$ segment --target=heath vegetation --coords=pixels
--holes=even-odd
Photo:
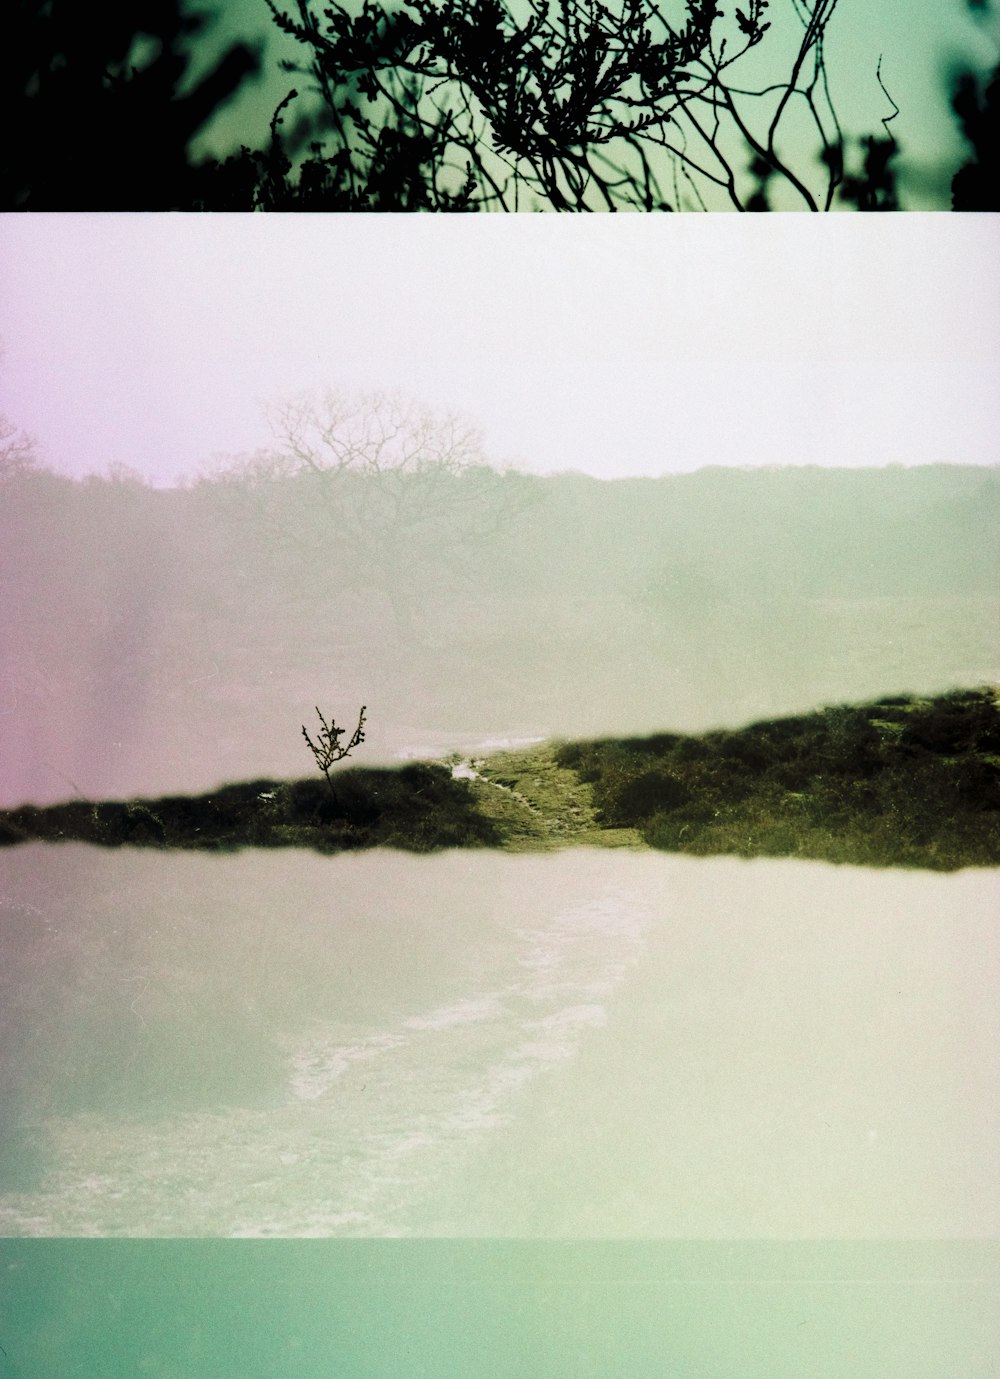
[[[36,840],[204,849],[297,846],[331,852],[382,845],[420,851],[469,845],[532,851],[574,844],[648,846],[699,855],[788,856],[870,866],[912,866],[944,870],[1000,864],[1000,713],[996,691],[983,687],[926,699],[903,695],[693,736],[672,733],[535,747],[476,760],[457,776],[447,763],[413,763],[397,769],[347,769],[316,779],[285,782],[264,779],[222,787],[203,796],[95,803],[81,800],[46,808],[27,806],[0,814],[0,845]]]
[[[758,723],[737,731],[716,731],[695,737],[661,734],[645,738],[565,744],[556,756],[592,786],[599,819],[606,825],[637,828],[649,845],[673,851],[807,857],[865,865],[911,865],[946,869],[1000,863],[1000,715],[994,690],[961,690],[932,699],[901,695],[858,706],[835,706],[814,714]]]

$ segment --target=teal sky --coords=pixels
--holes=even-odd
[[[881,54],[883,79],[901,113],[891,127],[903,149],[902,188],[906,210],[948,209],[951,177],[968,153],[948,106],[949,75],[957,66],[992,67],[1000,54],[1000,23],[995,15],[976,20],[963,0],[840,0],[830,27],[827,51],[832,91],[847,134],[881,133],[880,120],[891,112],[874,74]],[[282,56],[301,60],[306,50],[284,38],[274,26],[264,0],[223,0],[215,6],[217,20],[209,41],[220,44],[241,37],[257,37],[265,43],[265,77],[253,86],[248,85],[231,106],[221,111],[197,147],[201,150],[225,151],[242,143],[263,143],[271,113],[291,85],[302,83],[276,69]],[[773,27],[759,50],[763,64],[784,35],[799,32],[791,0],[771,0],[768,13]]]
[[[77,475],[124,463],[161,485],[205,468],[219,452],[247,452],[270,442],[262,405],[310,386],[396,390],[472,417],[483,428],[487,457],[540,473],[576,469],[602,477],[674,473],[707,465],[997,463],[1000,428],[1000,218],[968,215],[836,216],[435,217],[431,216],[140,216],[107,214],[0,217],[1,411],[35,435],[50,466]]]

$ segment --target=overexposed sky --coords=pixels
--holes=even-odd
[[[940,215],[532,217],[124,215],[7,215],[0,219],[0,410],[38,438],[46,464],[75,476],[124,463],[161,485],[198,472],[219,452],[243,452],[268,443],[263,404],[312,385],[397,389],[475,419],[484,431],[488,458],[542,473],[572,468],[605,477],[685,471],[709,464],[997,463],[1000,454],[1000,222],[996,217]]]

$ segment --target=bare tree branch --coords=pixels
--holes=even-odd
[[[334,788],[329,772],[331,766],[350,755],[351,751],[364,741],[363,727],[365,722],[366,706],[362,706],[357,726],[346,747],[340,745],[340,740],[347,730],[338,727],[332,718],[328,724],[317,705],[316,712],[321,722],[321,730],[318,735],[318,742],[314,742],[303,724],[302,733],[313,755],[317,766],[323,773],[332,792]]]
[[[500,471],[486,462],[478,429],[460,416],[436,413],[418,402],[391,393],[353,394],[330,389],[283,399],[268,410],[274,447],[230,466],[227,477],[254,522],[270,534],[276,550],[295,552],[312,582],[325,577],[339,588],[375,591],[390,604],[399,635],[412,638],[421,582],[430,570],[447,571],[452,580],[472,571],[483,543],[491,540],[536,500],[537,486],[528,475]]]

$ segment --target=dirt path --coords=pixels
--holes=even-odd
[[[602,827],[597,821],[590,790],[572,771],[558,765],[553,744],[543,744],[520,750],[511,750],[449,763],[456,774],[470,779],[479,808],[504,834],[506,848],[513,851],[551,850],[569,845],[639,848],[647,847],[637,829]]]

